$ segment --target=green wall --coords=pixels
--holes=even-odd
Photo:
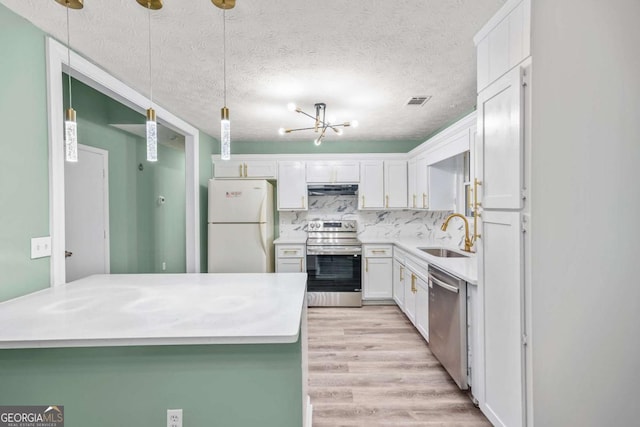
[[[0,54],[3,59],[0,69],[0,123],[4,132],[0,143],[5,155],[0,156],[0,195],[3,209],[0,218],[0,301],[23,295],[48,287],[50,282],[50,258],[30,260],[30,238],[49,235],[49,204],[47,107],[46,96],[45,33],[0,4]],[[118,159],[123,168],[110,172],[113,188],[121,188],[118,192],[111,191],[110,197],[116,205],[131,206],[138,190],[137,182],[132,188],[121,184],[130,182],[137,169],[128,166],[138,165],[137,150],[132,148],[130,142],[140,139],[120,131],[104,128],[104,122],[122,123],[134,116],[143,122],[142,116],[134,111],[113,107],[113,100],[93,98],[91,108],[80,109],[82,102],[82,88],[74,83],[74,105],[78,111],[79,137],[83,144],[99,146],[100,142],[87,140],[105,141],[103,137],[113,138],[109,157],[113,164]],[[133,217],[129,211],[111,209],[111,233],[122,237],[111,240],[111,264],[113,272],[132,271],[140,265],[154,265],[155,259],[141,260],[138,248],[137,212]],[[200,202],[201,206],[200,237],[202,251],[201,264],[206,272],[206,188],[211,169],[210,157],[216,144],[215,139],[200,132]],[[169,261],[166,271],[178,271],[184,267]],[[183,219],[172,219],[171,223],[185,224]],[[168,175],[175,174],[175,169],[168,165]],[[94,107],[108,115],[99,117]],[[154,168],[145,168],[150,174]],[[160,147],[160,157],[165,148]],[[172,156],[165,153],[167,160]]]
[[[0,404],[5,405],[64,405],[66,427],[106,427],[121,426],[154,427],[166,425],[166,409],[183,409],[183,425],[195,427],[225,426],[232,427],[300,427],[302,423],[302,364],[301,343],[290,344],[117,347],[53,349],[0,350]]]
[[[185,220],[185,151],[158,144],[158,162],[146,162],[146,147],[144,138],[136,136],[116,128],[109,124],[143,124],[146,117],[76,80],[72,79],[73,106],[77,113],[79,143],[109,151],[109,200],[111,273],[153,273],[168,272],[177,273],[186,271]],[[66,107],[68,100],[68,76],[62,78]],[[165,203],[160,205],[156,202],[161,195],[165,197]],[[167,269],[161,269],[164,261]]]
[[[2,207],[0,216],[0,301],[49,287],[50,265],[49,258],[30,260],[30,238],[49,235],[48,141],[44,44],[44,33],[5,7],[0,5],[0,110],[0,125],[2,129],[0,165],[0,201]]]

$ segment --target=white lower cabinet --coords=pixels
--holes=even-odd
[[[425,339],[429,342],[429,293],[428,282],[417,275],[416,283],[415,312],[415,324],[416,328]]]
[[[392,259],[393,250],[391,245],[363,245],[364,261],[363,281],[362,285],[363,289],[363,300],[389,299],[393,298],[393,257]]]
[[[395,248],[394,247],[393,270],[393,298],[400,309],[404,311],[404,302],[405,286],[406,270],[404,257],[405,257],[404,253]]]
[[[428,264],[410,257],[406,260],[407,276],[405,290],[405,313],[410,320],[423,337],[428,341],[429,337],[428,318],[428,305],[429,301],[428,282]]]
[[[306,249],[305,245],[276,244],[276,273],[301,273],[306,272]]]

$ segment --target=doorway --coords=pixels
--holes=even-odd
[[[78,149],[78,162],[73,163],[65,162],[65,234],[66,248],[65,253],[66,281],[70,282],[94,274],[110,273],[109,217],[108,162],[108,151],[79,144]]]
[[[47,88],[49,149],[50,229],[52,241],[51,270],[51,286],[66,283],[65,239],[64,184],[64,152],[59,147],[63,147],[63,122],[59,119],[64,117],[62,82],[60,77],[64,72],[128,107],[142,113],[151,105],[150,100],[94,64],[72,51],[68,52],[67,47],[48,36],[46,40],[47,64]],[[200,185],[199,162],[199,131],[192,126],[160,106],[155,105],[158,121],[173,131],[185,136],[185,190],[186,200],[185,219],[186,271],[190,273],[200,272],[200,198],[203,192]],[[73,66],[69,67],[69,54],[71,58]]]

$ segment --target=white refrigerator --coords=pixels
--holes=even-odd
[[[273,213],[273,186],[265,180],[220,180],[210,179],[208,190],[208,273],[254,273],[274,271],[274,255],[273,242],[274,236]]]

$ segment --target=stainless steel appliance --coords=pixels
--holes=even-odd
[[[308,306],[339,306],[358,307],[362,306],[361,289],[361,257],[362,249],[361,244],[357,237],[357,225],[356,221],[345,220],[341,221],[331,220],[333,221],[313,221],[308,223],[307,228],[308,233],[307,246],[307,278]]]
[[[429,348],[449,373],[460,389],[467,389],[467,332],[466,309],[466,282],[430,265],[428,271],[429,293]]]

